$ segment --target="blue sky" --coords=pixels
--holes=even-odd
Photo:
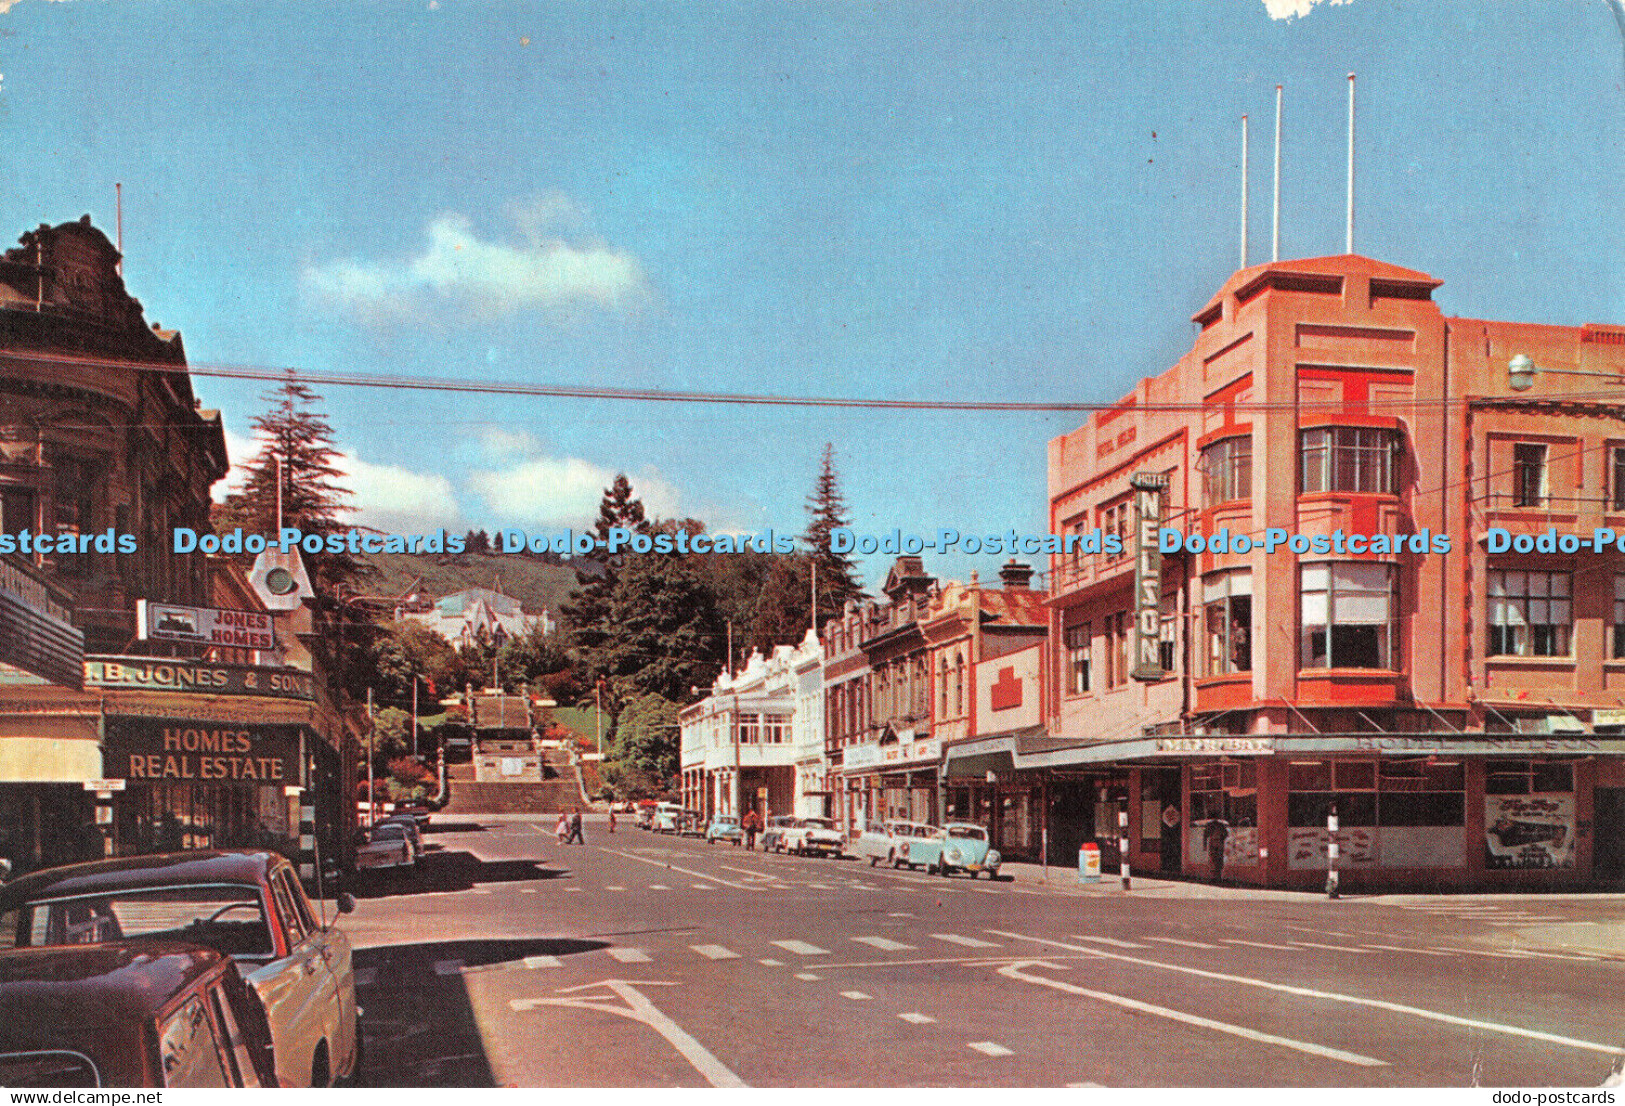
[[[1285,84],[1282,257],[1343,253],[1346,73],[1359,73],[1357,252],[1434,274],[1448,314],[1556,323],[1625,322],[1625,52],[1606,0],[1528,3],[1439,0],[1165,0],[970,3],[608,2],[197,3],[162,0],[0,0],[0,235],[88,214],[113,236],[115,180],[124,184],[126,281],[153,321],[182,330],[193,363],[775,394],[1107,402],[1178,359],[1193,339],[1189,318],[1239,264],[1239,116],[1252,116],[1252,262],[1267,259],[1275,86]],[[700,516],[716,529],[800,531],[823,443],[830,441],[858,529],[1043,530],[1046,441],[1078,424],[1077,415],[900,414],[450,396],[333,388],[324,396],[367,521],[391,530],[581,524],[614,472],[625,470],[657,513]],[[262,385],[200,377],[196,388],[245,450]],[[991,574],[999,558],[931,560],[943,575]]]

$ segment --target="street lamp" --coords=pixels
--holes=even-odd
[[[1539,368],[1530,357],[1524,354],[1518,354],[1511,358],[1508,365],[1508,382],[1511,389],[1516,392],[1523,392],[1533,386],[1537,373],[1550,373],[1603,378],[1618,384],[1625,384],[1625,377],[1620,374],[1582,370],[1546,368]]]

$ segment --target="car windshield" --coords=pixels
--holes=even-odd
[[[399,840],[405,838],[405,828],[397,824],[381,824],[374,827],[372,834],[372,840],[376,841]]]
[[[274,947],[257,887],[215,885],[135,889],[24,903],[15,934],[20,947],[97,944],[133,938],[181,940],[210,946],[227,955],[253,957],[274,955]]]
[[[955,838],[983,841],[987,840],[987,832],[980,827],[960,825],[948,827],[948,836]]]

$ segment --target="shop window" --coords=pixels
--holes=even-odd
[[[1446,763],[1413,760],[1409,761],[1383,761],[1380,766],[1380,785],[1378,799],[1378,825],[1389,827],[1461,826],[1465,824],[1464,772],[1460,763]]]
[[[1399,434],[1392,429],[1353,427],[1324,427],[1302,431],[1300,436],[1301,488],[1302,493],[1329,492],[1378,493],[1389,494],[1395,492],[1397,460],[1399,453]]]
[[[1068,627],[1065,632],[1067,655],[1067,694],[1072,695],[1087,694],[1090,690],[1090,671],[1091,627],[1088,622],[1078,626]]]
[[[1572,619],[1570,575],[1563,572],[1492,570],[1487,575],[1489,656],[1569,656]]]
[[[1233,500],[1247,499],[1251,496],[1252,442],[1250,436],[1238,436],[1213,443],[1202,450],[1198,465],[1203,474],[1204,501],[1209,507]]]
[[[1221,818],[1236,828],[1257,826],[1257,795],[1256,764],[1248,761],[1239,763],[1217,763],[1193,766],[1191,770],[1190,826],[1201,826],[1214,818]]]
[[[1493,795],[1512,795],[1566,793],[1574,791],[1572,764],[1560,761],[1492,760],[1486,763],[1485,793]]]
[[[1211,676],[1251,671],[1251,610],[1252,588],[1251,571],[1246,569],[1214,574],[1204,578],[1203,589],[1204,597],[1205,675]]]
[[[1294,762],[1289,766],[1288,825],[1293,828],[1325,828],[1331,812],[1335,806],[1341,830],[1352,827],[1373,827],[1377,825],[1376,764],[1369,761],[1341,761],[1337,762]]]
[[[1548,497],[1548,447],[1541,443],[1515,443],[1513,451],[1513,507],[1540,507],[1545,505]]]
[[[1301,568],[1301,607],[1300,666],[1304,668],[1395,668],[1396,573],[1393,565],[1351,562],[1304,563]]]

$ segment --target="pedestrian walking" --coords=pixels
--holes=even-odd
[[[745,812],[741,822],[741,828],[743,829],[747,848],[754,850],[757,835],[761,827],[761,821],[753,807]]]
[[[561,811],[555,829],[558,841],[561,845],[566,843],[569,831],[569,821],[565,812]]]
[[[1209,857],[1213,883],[1221,883],[1225,856],[1225,845],[1229,835],[1229,824],[1221,817],[1214,817],[1209,819],[1204,835],[1204,843]]]
[[[608,833],[614,834],[616,825],[615,808],[613,802],[609,805],[608,814]]]
[[[584,845],[584,838],[582,830],[582,817],[581,810],[577,806],[569,819],[569,830],[566,843],[573,842]]]

